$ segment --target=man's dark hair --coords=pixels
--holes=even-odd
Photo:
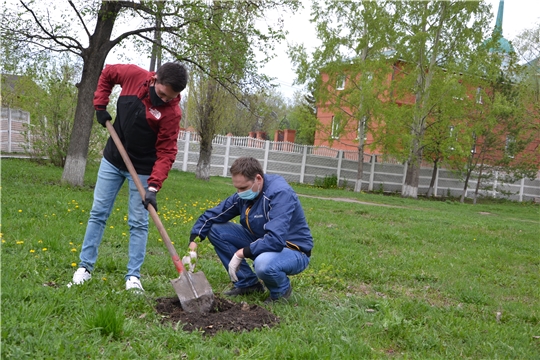
[[[156,81],[157,83],[169,86],[176,92],[180,92],[185,89],[188,80],[188,76],[186,68],[181,64],[177,62],[168,62],[159,67],[156,73]]]
[[[261,165],[259,161],[252,157],[240,157],[234,161],[230,168],[230,172],[233,176],[238,175],[243,175],[246,179],[251,181],[254,180],[257,174],[264,176],[264,173]]]

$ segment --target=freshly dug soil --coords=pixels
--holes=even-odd
[[[219,297],[215,295],[214,306],[210,312],[201,314],[195,313],[187,313],[183,311],[178,297],[165,297],[156,299],[157,304],[155,308],[159,314],[164,315],[161,323],[172,323],[174,327],[189,332],[200,331],[205,335],[213,335],[220,331],[231,331],[235,332],[250,331],[254,329],[266,327],[269,328],[279,324],[279,318],[267,310],[257,305],[251,304],[244,302],[238,303]]]

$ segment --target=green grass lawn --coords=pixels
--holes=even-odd
[[[212,338],[182,331],[161,323],[161,317],[154,309],[156,298],[176,295],[169,281],[178,275],[156,228],[152,224],[141,279],[147,293],[137,296],[124,290],[128,240],[126,186],[122,189],[106,229],[93,279],[83,286],[67,287],[77,264],[90,209],[97,168],[87,168],[83,189],[60,185],[61,169],[13,159],[2,160],[1,357],[17,359],[229,359],[540,359],[540,225],[539,207],[530,203],[488,202],[476,205],[402,198],[293,185],[301,198],[315,241],[311,264],[306,271],[292,278],[294,293],[289,304],[276,304],[268,308],[282,320],[276,327],[243,333],[222,332]],[[190,229],[197,217],[208,207],[218,203],[233,191],[230,179],[215,177],[209,183],[196,180],[194,174],[172,171],[158,196],[160,217],[181,256],[187,249]],[[230,287],[229,278],[207,240],[200,245],[198,268],[203,270],[217,294]],[[261,305],[264,297],[252,296],[241,299]],[[344,198],[350,201],[335,201],[331,198]]]

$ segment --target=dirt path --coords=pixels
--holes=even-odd
[[[308,195],[299,194],[297,193],[298,196],[317,199],[325,200],[329,200],[341,202],[356,203],[365,205],[376,206],[393,208],[408,209],[421,210],[425,210],[427,209],[417,208],[413,208],[405,206],[392,205],[375,203],[365,202],[354,199],[346,198],[333,198],[323,197]]]

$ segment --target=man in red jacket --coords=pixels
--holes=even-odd
[[[144,291],[140,281],[140,268],[144,262],[148,232],[148,213],[145,209],[151,203],[157,211],[156,196],[174,162],[177,152],[177,141],[181,117],[180,93],[187,85],[187,72],[183,65],[176,62],[164,63],[156,72],[149,72],[135,65],[107,65],[102,71],[94,97],[94,103],[97,121],[104,126],[107,120],[112,120],[111,116],[106,110],[113,87],[118,84],[122,89],[117,104],[117,115],[113,125],[126,150],[141,181],[145,186],[146,194],[143,202],[114,142],[109,138],[103,153],[94,193],[94,200],[81,251],[79,267],[73,276],[72,284],[81,284],[90,279],[98,254],[98,248],[101,242],[107,220],[112,210],[117,195],[126,178],[129,184],[129,200],[128,223],[130,231],[129,258],[125,277],[127,290],[133,289]]]

